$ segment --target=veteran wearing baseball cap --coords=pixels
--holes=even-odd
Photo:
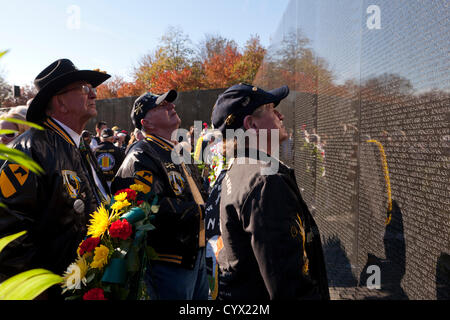
[[[206,230],[207,241],[213,250],[208,258],[212,261],[211,285],[210,290],[212,299],[232,300],[249,299],[257,300],[280,299],[329,299],[329,292],[319,230],[303,199],[297,186],[294,171],[272,156],[275,152],[270,146],[260,149],[264,144],[259,141],[255,146],[258,152],[253,152],[248,144],[242,144],[243,153],[227,160],[227,166],[218,177],[206,205],[205,224],[212,227]],[[225,134],[229,130],[243,129],[247,133],[250,129],[259,138],[263,136],[263,140],[273,135],[283,142],[287,137],[286,129],[283,124],[283,116],[276,108],[289,93],[289,88],[285,86],[268,91],[249,84],[238,84],[228,89],[218,97],[212,115],[212,125]],[[274,161],[279,171],[266,174],[268,168]],[[226,135],[226,139],[231,139],[235,144],[235,137]]]
[[[207,199],[207,192],[203,190],[202,183],[198,170],[194,164],[181,165],[172,159],[172,153],[178,141],[171,141],[172,133],[179,128],[181,121],[176,111],[174,103],[178,95],[174,89],[160,95],[146,93],[135,100],[130,117],[135,127],[144,133],[146,138],[134,144],[130,149],[111,186],[113,193],[132,184],[141,184],[145,193],[154,192],[158,197],[159,210],[154,221],[155,229],[148,232],[149,246],[153,247],[158,255],[157,259],[150,261],[146,276],[148,291],[152,299],[173,300],[206,300],[208,295],[208,288],[205,263],[205,249],[203,215],[203,199]]]

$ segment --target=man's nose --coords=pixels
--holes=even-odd
[[[276,113],[279,119],[282,120],[284,119],[284,115],[281,113],[275,110]]]
[[[89,92],[88,98],[89,97],[91,99],[96,99],[97,97],[96,90],[92,88],[91,88]]]

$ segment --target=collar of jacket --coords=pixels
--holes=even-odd
[[[146,136],[146,141],[150,142],[154,144],[167,151],[172,151],[174,147],[165,141],[161,138],[154,135],[148,134]]]
[[[245,148],[245,149],[238,151],[237,157],[232,159],[227,166],[227,171],[236,163],[239,158],[246,158],[258,160],[266,164],[273,162],[279,162],[279,173],[289,173],[293,170],[285,164],[280,160],[268,154],[264,151],[252,148]]]
[[[50,130],[55,132],[56,133],[68,143],[76,147],[78,144],[74,142],[72,138],[70,136],[57,122],[52,119],[48,117],[43,123],[44,126]]]

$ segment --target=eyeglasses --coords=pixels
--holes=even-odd
[[[56,94],[59,95],[75,90],[82,88],[81,89],[83,94],[87,95],[91,92],[93,92],[95,94],[97,93],[97,89],[89,86],[87,85],[81,85],[81,87],[79,86],[67,89]]]
[[[1,134],[0,133],[0,137],[7,138],[13,138],[17,137],[19,133],[17,132],[13,132],[15,133]]]

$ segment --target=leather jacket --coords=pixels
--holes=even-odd
[[[78,246],[86,234],[86,226],[89,220],[89,215],[96,210],[102,198],[94,182],[91,169],[86,168],[87,163],[78,147],[63,128],[49,118],[43,124],[45,130],[30,129],[13,141],[9,146],[28,155],[42,167],[45,172],[41,175],[35,174],[28,169],[8,161],[4,162],[0,169],[0,200],[7,208],[0,208],[0,237],[26,230],[27,234],[10,243],[0,254],[0,282],[13,275],[34,268],[44,268],[61,275],[74,260]],[[87,146],[87,156],[91,157],[91,162],[105,190],[110,191],[95,160],[95,159]]]
[[[148,135],[145,139],[136,143],[129,151],[124,161],[112,183],[111,188],[113,193],[137,183],[146,185],[146,192],[152,191],[158,196],[160,208],[155,217],[154,224],[156,229],[148,232],[148,245],[155,249],[158,256],[157,262],[176,264],[188,269],[193,269],[199,248],[199,223],[201,219],[197,204],[194,200],[185,175],[180,165],[173,163],[171,156],[173,146],[157,136]],[[203,190],[200,176],[198,170],[194,164],[186,164],[187,169],[195,182],[205,202],[208,194]]]
[[[256,300],[279,299],[329,299],[328,283],[319,230],[301,195],[296,182],[294,171],[277,160],[266,155],[261,159],[270,159],[278,164],[278,172],[265,175],[264,170],[269,168],[267,162],[250,160],[252,153],[246,150],[246,157],[234,159],[226,170],[222,171],[212,190],[206,206],[206,215],[205,220],[208,249],[213,252],[206,257],[211,286],[211,296],[220,300],[252,299]]]

